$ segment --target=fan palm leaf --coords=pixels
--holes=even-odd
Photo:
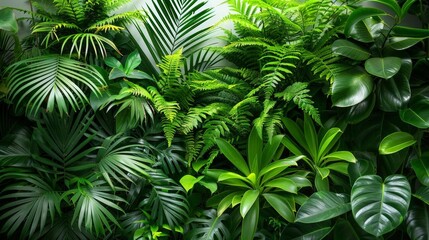
[[[19,229],[21,232],[21,238],[33,237],[38,227],[41,232],[44,228],[48,219],[48,213],[53,223],[55,214],[60,212],[60,202],[61,198],[59,193],[52,188],[46,181],[35,175],[23,174],[11,174],[8,178],[13,178],[15,183],[9,184],[3,190],[0,197],[0,200],[5,200],[8,202],[1,207],[0,208],[0,219],[4,224],[1,231],[7,231],[9,237]]]
[[[7,79],[8,97],[11,101],[16,103],[16,108],[25,108],[27,115],[34,115],[45,105],[47,112],[53,112],[56,107],[61,116],[65,113],[69,113],[70,107],[75,111],[81,108],[88,100],[86,94],[86,89],[96,94],[100,94],[98,87],[106,84],[101,74],[93,67],[75,60],[56,55],[45,55],[20,61],[10,66],[7,70]]]
[[[31,135],[31,131],[26,128],[21,128],[14,132],[5,136],[0,143],[0,166],[7,166],[26,165],[31,157],[31,150],[32,146]]]

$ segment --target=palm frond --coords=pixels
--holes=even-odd
[[[5,166],[17,166],[24,165],[28,164],[32,154],[31,151],[32,147],[31,132],[28,128],[21,128],[14,132],[7,135],[1,139],[0,143],[0,166],[4,167]]]
[[[123,29],[123,25],[130,23],[134,20],[138,20],[142,19],[143,14],[142,10],[137,10],[133,11],[120,13],[114,15],[98,21],[87,28],[86,30],[89,31],[95,30],[95,32],[110,30],[115,30],[113,31],[121,30]]]
[[[127,186],[122,180],[126,180],[130,182],[134,181],[127,175],[130,174],[140,177],[148,176],[147,170],[151,169],[150,165],[154,162],[151,160],[143,156],[137,149],[140,145],[129,143],[129,138],[116,135],[117,136],[108,137],[102,144],[97,154],[98,167],[102,175],[113,190],[116,190],[112,180],[114,179],[125,187]]]
[[[11,184],[4,188],[1,194],[0,199],[8,202],[0,207],[0,219],[3,223],[2,232],[7,232],[9,239],[18,229],[21,233],[21,238],[25,238],[34,237],[38,228],[40,234],[47,225],[49,214],[52,224],[54,221],[55,215],[60,212],[60,204],[61,198],[59,192],[55,191],[46,181],[34,175],[22,174],[13,174],[8,177],[15,179],[15,183]]]
[[[188,217],[189,207],[188,202],[186,198],[184,189],[167,176],[159,171],[150,173],[152,180],[152,184],[153,188],[150,194],[149,198],[142,202],[141,205],[143,208],[146,205],[147,208],[151,209],[151,214],[152,218],[156,220],[159,226],[160,226],[166,223],[173,228],[176,226],[182,226],[184,222]]]
[[[106,47],[109,46],[113,49],[118,53],[121,54],[114,42],[107,38],[97,34],[91,33],[78,33],[76,34],[72,34],[61,38],[57,41],[62,42],[61,49],[61,54],[66,50],[67,44],[70,40],[71,44],[69,51],[70,57],[75,51],[78,58],[87,58],[90,53],[94,54],[97,59],[99,56],[104,59],[107,55]]]
[[[108,186],[104,180],[96,180],[93,178],[88,179],[74,179],[77,183],[77,188],[69,190],[62,195],[63,199],[67,198],[67,201],[71,201],[75,207],[72,220],[72,224],[77,220],[78,229],[81,229],[83,224],[85,229],[97,236],[106,234],[106,229],[111,232],[112,231],[111,224],[119,225],[113,211],[124,212],[118,204],[122,202],[127,202],[122,198],[113,194],[112,193],[112,189]],[[121,190],[117,188],[116,190]]]
[[[47,34],[46,35],[43,39],[41,45],[45,44],[45,47],[48,48],[52,41],[54,42],[59,40],[59,38],[57,34],[57,32],[63,29],[66,29],[81,30],[80,27],[73,23],[61,22],[45,21],[43,22],[36,23],[34,27],[33,26],[32,34],[43,33]]]
[[[101,94],[97,86],[106,85],[103,77],[95,68],[80,62],[67,58],[56,55],[43,55],[45,56],[36,57],[20,61],[10,66],[7,70],[7,87],[9,90],[8,97],[11,101],[16,103],[16,108],[24,107],[26,111],[27,115],[34,115],[41,110],[42,105],[46,104],[45,108],[49,112],[53,112],[56,107],[61,116],[70,112],[70,107],[75,111],[81,108],[88,100],[85,92],[88,90],[96,94]]]

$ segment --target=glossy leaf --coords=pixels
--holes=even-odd
[[[405,17],[408,12],[409,9],[413,4],[416,0],[408,0],[402,5],[401,14],[401,19]]]
[[[256,127],[253,127],[251,132],[248,138],[248,156],[247,156],[250,169],[251,172],[255,173],[259,172],[259,165],[261,160],[262,152],[263,141],[262,140],[262,136],[259,136],[258,132]]]
[[[411,91],[410,84],[409,80],[411,76],[412,67],[412,63],[411,59],[402,59],[401,67],[399,71],[396,75],[391,78],[380,81],[377,87],[377,95],[380,109],[387,112],[395,112],[406,107],[411,97]]]
[[[323,239],[328,235],[332,228],[330,227],[325,227],[305,234],[299,237],[296,237],[291,240],[319,240]]]
[[[345,115],[346,119],[349,123],[354,124],[358,123],[368,118],[372,112],[374,108],[376,101],[376,99],[375,94],[371,94],[371,95],[361,102],[355,105],[348,108],[346,113]]]
[[[370,52],[356,44],[347,40],[341,39],[337,39],[332,45],[332,51],[336,54],[344,56],[351,59],[360,61],[368,59],[371,55]]]
[[[358,240],[362,239],[360,237],[353,227],[350,223],[350,222],[346,220],[340,219],[341,220],[337,221],[334,227],[333,234],[333,239],[336,240]]]
[[[264,197],[267,201],[286,221],[290,222],[294,222],[295,218],[294,211],[290,205],[288,199],[281,195],[273,193],[264,193],[263,195]]]
[[[226,141],[222,139],[217,139],[216,142],[220,150],[235,167],[242,172],[246,176],[250,174],[249,168],[248,167],[243,157],[238,151],[238,150],[234,148],[231,144]]]
[[[408,212],[406,219],[407,232],[409,237],[414,240],[422,240],[429,239],[429,208],[427,204],[419,205],[416,204],[412,206]]]
[[[373,8],[366,8],[362,7],[354,10],[350,15],[345,25],[344,34],[349,37],[352,30],[352,27],[361,21],[367,18],[378,16],[386,15],[387,14],[383,11],[379,9]]]
[[[367,232],[377,237],[391,231],[400,225],[404,219],[410,203],[411,197],[411,188],[406,177],[399,175],[392,175],[387,177],[384,182],[382,180],[380,176],[374,175],[367,175],[357,179],[352,188],[351,197],[351,203],[353,215],[357,223]]]
[[[376,169],[375,165],[376,159],[375,161],[375,156],[372,156],[367,153],[360,153],[356,154],[355,152],[355,154],[358,160],[355,164],[349,164],[348,168],[349,178],[350,176],[350,181],[352,184],[360,177],[366,175],[371,175],[376,174]]]
[[[402,26],[395,26],[392,30],[392,35],[395,36],[403,37],[420,38],[428,38],[429,36],[429,29],[415,28],[408,27]]]
[[[416,198],[420,200],[427,205],[429,205],[429,187],[425,186],[422,186],[412,195]]]
[[[140,65],[141,61],[140,55],[139,54],[137,50],[136,50],[131,53],[130,54],[127,58],[127,59],[125,63],[124,70],[127,75],[129,74],[136,68]]]
[[[336,217],[345,213],[351,210],[351,206],[349,202],[349,197],[343,194],[334,193],[330,192],[318,191],[320,192],[313,193],[310,197],[299,209],[296,216],[296,222],[309,223],[315,223],[320,222]]]
[[[366,60],[365,63],[365,70],[369,73],[375,76],[386,79],[393,77],[394,75],[398,73],[401,67],[401,59],[397,57],[387,57],[383,58],[371,58]]]
[[[259,213],[260,209],[259,205],[259,201],[256,201],[246,215],[242,222],[241,240],[253,240],[257,227],[259,220]]]
[[[429,187],[429,152],[424,152],[421,156],[411,160],[411,164],[412,168],[416,174],[416,175],[420,182],[422,184]]]
[[[341,107],[349,107],[357,104],[361,102],[369,96],[373,89],[373,82],[371,76],[361,69],[356,67],[348,71],[342,72],[337,75],[332,86],[332,99],[334,106]]]
[[[190,175],[186,175],[182,177],[179,182],[184,188],[187,192],[191,189],[192,189],[194,185],[200,181],[204,176],[201,176],[197,178],[193,177],[195,176]]]
[[[269,181],[264,184],[265,187],[271,187],[280,189],[286,192],[294,193],[296,194],[298,190],[298,188],[294,181],[288,178],[284,178],[277,178],[273,180]]]
[[[423,128],[421,129],[429,128],[429,99],[424,98],[420,98],[420,99],[412,101],[412,103],[410,103],[409,107],[405,109],[400,111],[400,116],[401,120],[418,128]]]
[[[337,161],[342,160],[347,162],[354,163],[357,161],[355,157],[351,152],[347,151],[335,151],[337,152],[333,152],[323,157],[323,159],[324,159],[328,160],[323,162]]]
[[[318,150],[318,154],[317,158],[319,159],[324,157],[335,145],[338,141],[342,133],[342,132],[340,128],[333,127],[335,128],[330,128],[325,134],[320,142],[319,148]]]
[[[367,0],[364,2],[372,2],[384,5],[384,6],[390,8],[388,9],[392,10],[395,15],[400,16],[401,14],[401,9],[396,0]]]
[[[384,137],[380,144],[379,149],[379,153],[384,155],[388,154],[392,154],[397,152],[403,149],[413,145],[416,141],[412,135],[408,133],[404,132],[397,132],[387,135],[389,136]]]
[[[422,38],[403,37],[393,37],[389,38],[389,43],[388,41],[389,46],[396,50],[404,50],[409,48],[422,41],[424,39]]]
[[[257,190],[249,190],[245,192],[242,198],[240,206],[240,213],[243,218],[245,218],[245,217],[248,212],[259,198],[259,191]]]

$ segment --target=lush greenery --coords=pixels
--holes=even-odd
[[[429,89],[429,3],[419,0],[369,0],[353,1],[311,0],[307,1],[279,0],[227,0],[231,13],[211,27],[215,10],[207,6],[207,0],[150,0],[142,11],[119,11],[129,0],[30,0],[31,11],[7,8],[0,9],[0,203],[1,239],[12,239],[429,239],[429,211]],[[31,34],[22,39],[17,36],[20,20],[30,24]],[[28,17],[16,20],[15,11],[24,12]]]

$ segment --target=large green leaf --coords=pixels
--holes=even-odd
[[[416,141],[412,135],[408,133],[404,132],[396,132],[390,134],[384,138],[383,139],[380,144],[379,149],[379,153],[384,155],[391,154],[395,153],[405,148],[413,145]]]
[[[190,231],[186,232],[185,239],[196,240],[204,240],[225,239],[231,239],[230,232],[226,223],[226,221],[230,215],[224,214],[220,216],[217,216],[216,211],[217,210],[211,209],[203,212],[201,216],[193,218],[189,220],[191,226]]]
[[[418,28],[414,28],[402,26],[395,26],[392,30],[392,35],[395,36],[405,37],[420,38],[428,38],[429,36],[429,31],[428,29]]]
[[[258,132],[256,127],[253,127],[250,134],[248,138],[248,156],[247,156],[250,169],[250,171],[254,173],[258,173],[260,169],[259,165],[261,164],[262,150],[263,143],[262,136],[260,136]]]
[[[308,223],[312,223],[321,222],[335,217],[345,213],[351,210],[351,206],[349,202],[349,197],[343,194],[339,194],[330,192],[318,191],[320,192],[313,193],[302,206],[298,210],[296,218],[296,222]]]
[[[333,234],[333,239],[336,240],[359,240],[361,239],[358,234],[350,223],[350,222],[346,220],[340,219],[341,220],[337,221],[334,227]]]
[[[346,119],[349,123],[354,124],[358,123],[369,117],[373,110],[376,102],[376,99],[375,94],[370,94],[366,99],[359,103],[348,108],[347,111],[345,115]]]
[[[389,38],[389,43],[388,41],[389,46],[396,50],[404,50],[409,48],[422,41],[424,39],[422,38],[404,37],[393,37]]]
[[[365,63],[365,68],[367,72],[375,76],[386,79],[393,77],[394,75],[398,73],[401,67],[401,63],[402,63],[401,59],[397,57],[386,57],[382,58],[371,58],[366,60]]]
[[[408,212],[406,219],[407,232],[409,237],[414,240],[424,240],[429,239],[429,210],[427,204],[419,205],[416,204],[412,206]]]
[[[366,8],[362,7],[354,10],[350,15],[345,25],[344,32],[346,36],[350,36],[353,27],[357,24],[363,20],[371,17],[378,16],[386,15],[387,14],[383,11],[379,9],[373,8]]]
[[[418,128],[423,128],[421,129],[429,128],[429,99],[425,98],[418,98],[416,99],[411,101],[409,107],[405,109],[400,111],[400,116],[401,120]]]
[[[257,190],[249,190],[245,192],[242,198],[240,205],[240,214],[244,219],[248,212],[252,207],[255,203],[257,201],[259,201],[259,191]]]
[[[220,150],[235,167],[239,170],[246,176],[250,174],[250,172],[249,168],[246,163],[246,162],[240,152],[229,143],[226,141],[222,139],[217,139],[216,142]]]
[[[365,60],[369,58],[371,54],[370,53],[370,52],[356,44],[347,40],[341,39],[337,39],[332,45],[332,51],[337,54],[341,55],[354,60]]]
[[[425,186],[420,186],[417,191],[413,195],[414,197],[420,200],[427,205],[429,205],[429,187]]]
[[[244,218],[242,222],[241,240],[253,240],[257,227],[259,220],[259,214],[260,210],[259,201],[256,201],[252,206],[251,208]]]
[[[106,84],[101,74],[94,68],[88,65],[75,60],[57,55],[44,55],[37,57],[31,58],[20,61],[12,65],[7,69],[8,77],[7,76],[8,98],[15,103],[17,108],[24,107],[27,114],[33,115],[42,109],[42,105],[45,105],[46,111],[53,112],[56,107],[61,115],[70,112],[70,107],[75,111],[88,102],[87,95],[87,90],[99,94],[99,87]]]
[[[363,69],[356,67],[355,68],[339,73],[335,77],[334,82],[332,86],[332,99],[334,106],[341,107],[347,107],[355,105],[361,102],[369,96],[373,89],[373,82],[371,76],[366,73]]]
[[[367,175],[357,179],[352,188],[351,197],[351,203],[353,215],[357,223],[367,232],[378,237],[386,233],[391,231],[400,225],[404,219],[410,203],[411,197],[411,188],[407,179],[401,175],[392,175],[387,177],[384,182],[382,180],[380,176],[374,175]]]
[[[2,8],[4,9],[0,9],[0,30],[3,30],[15,33],[19,32],[18,31],[18,25],[14,14],[12,9],[8,8]]]
[[[264,197],[267,201],[283,218],[289,222],[294,222],[295,219],[294,210],[290,204],[290,201],[285,197],[281,195],[273,193],[264,193],[263,195]]]
[[[386,79],[380,82],[377,87],[377,95],[379,103],[380,108],[384,111],[391,112],[395,112],[401,109],[405,108],[411,97],[411,92],[409,80],[411,75],[412,67],[412,63],[411,59],[402,59],[401,67],[398,73],[390,79]]]
[[[412,168],[416,174],[416,175],[420,182],[422,184],[429,187],[429,152],[425,151],[421,156],[411,160],[411,164]]]

